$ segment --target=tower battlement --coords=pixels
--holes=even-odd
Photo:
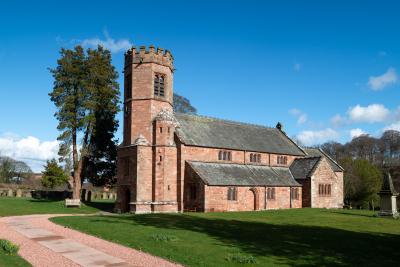
[[[154,63],[162,65],[169,67],[172,71],[174,70],[173,63],[174,58],[169,50],[165,50],[161,47],[156,48],[152,45],[150,45],[147,50],[146,46],[140,46],[138,50],[137,47],[133,47],[125,52],[125,67],[131,64]]]

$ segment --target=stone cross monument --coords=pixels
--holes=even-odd
[[[385,173],[383,179],[382,187],[379,193],[378,194],[380,197],[380,211],[378,215],[381,216],[388,216],[399,217],[399,214],[397,210],[397,204],[396,199],[399,194],[395,191],[390,173]]]

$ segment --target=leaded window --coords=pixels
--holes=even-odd
[[[224,151],[222,150],[218,152],[218,160],[229,161],[233,160],[232,159],[232,156],[230,151]]]
[[[165,95],[165,79],[164,75],[160,74],[155,74],[154,79],[154,95],[157,96],[164,97]]]
[[[228,200],[235,201],[237,200],[237,188],[235,187],[229,187],[228,190],[228,197],[227,195]]]

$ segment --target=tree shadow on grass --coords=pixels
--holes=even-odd
[[[115,202],[94,202],[85,202],[87,201],[83,202],[86,206],[95,208],[96,209],[107,212],[113,212],[115,204]]]
[[[29,199],[29,202],[36,203],[50,203],[59,202],[62,200],[48,199]]]
[[[354,213],[342,211],[336,211],[330,210],[329,213],[333,213],[336,214],[352,216],[360,217],[364,217],[373,218],[377,216],[373,216],[379,212],[377,210],[374,214],[370,214]]]
[[[204,218],[187,215],[150,214],[148,215],[115,217],[120,223],[135,224],[156,227],[161,229],[184,230],[202,233],[212,237],[227,245],[235,247],[246,253],[261,257],[275,256],[281,259],[279,263],[294,266],[331,266],[335,265],[348,266],[397,266],[400,256],[398,246],[400,239],[400,235],[363,233],[326,227],[308,226],[290,224],[278,225],[265,223],[211,218]]]

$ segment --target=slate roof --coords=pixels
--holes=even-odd
[[[244,150],[258,152],[265,152],[301,156],[306,156],[305,152],[299,147],[288,137],[278,129],[255,125],[207,117],[195,115],[176,113],[175,116],[180,126],[177,130],[177,135],[183,144],[196,146]]]
[[[334,160],[327,154],[321,149],[317,148],[304,148],[305,152],[311,157],[320,157],[322,156],[326,158],[331,166],[333,171],[338,172],[345,170]]]
[[[290,167],[290,171],[295,179],[303,179],[307,178],[311,176],[313,171],[321,159],[323,157],[319,156],[316,156],[318,157],[299,158],[294,160]]]
[[[193,162],[193,161],[187,162],[194,171],[207,185],[220,186],[295,186],[302,186],[295,181],[288,168],[250,165],[219,163]]]

